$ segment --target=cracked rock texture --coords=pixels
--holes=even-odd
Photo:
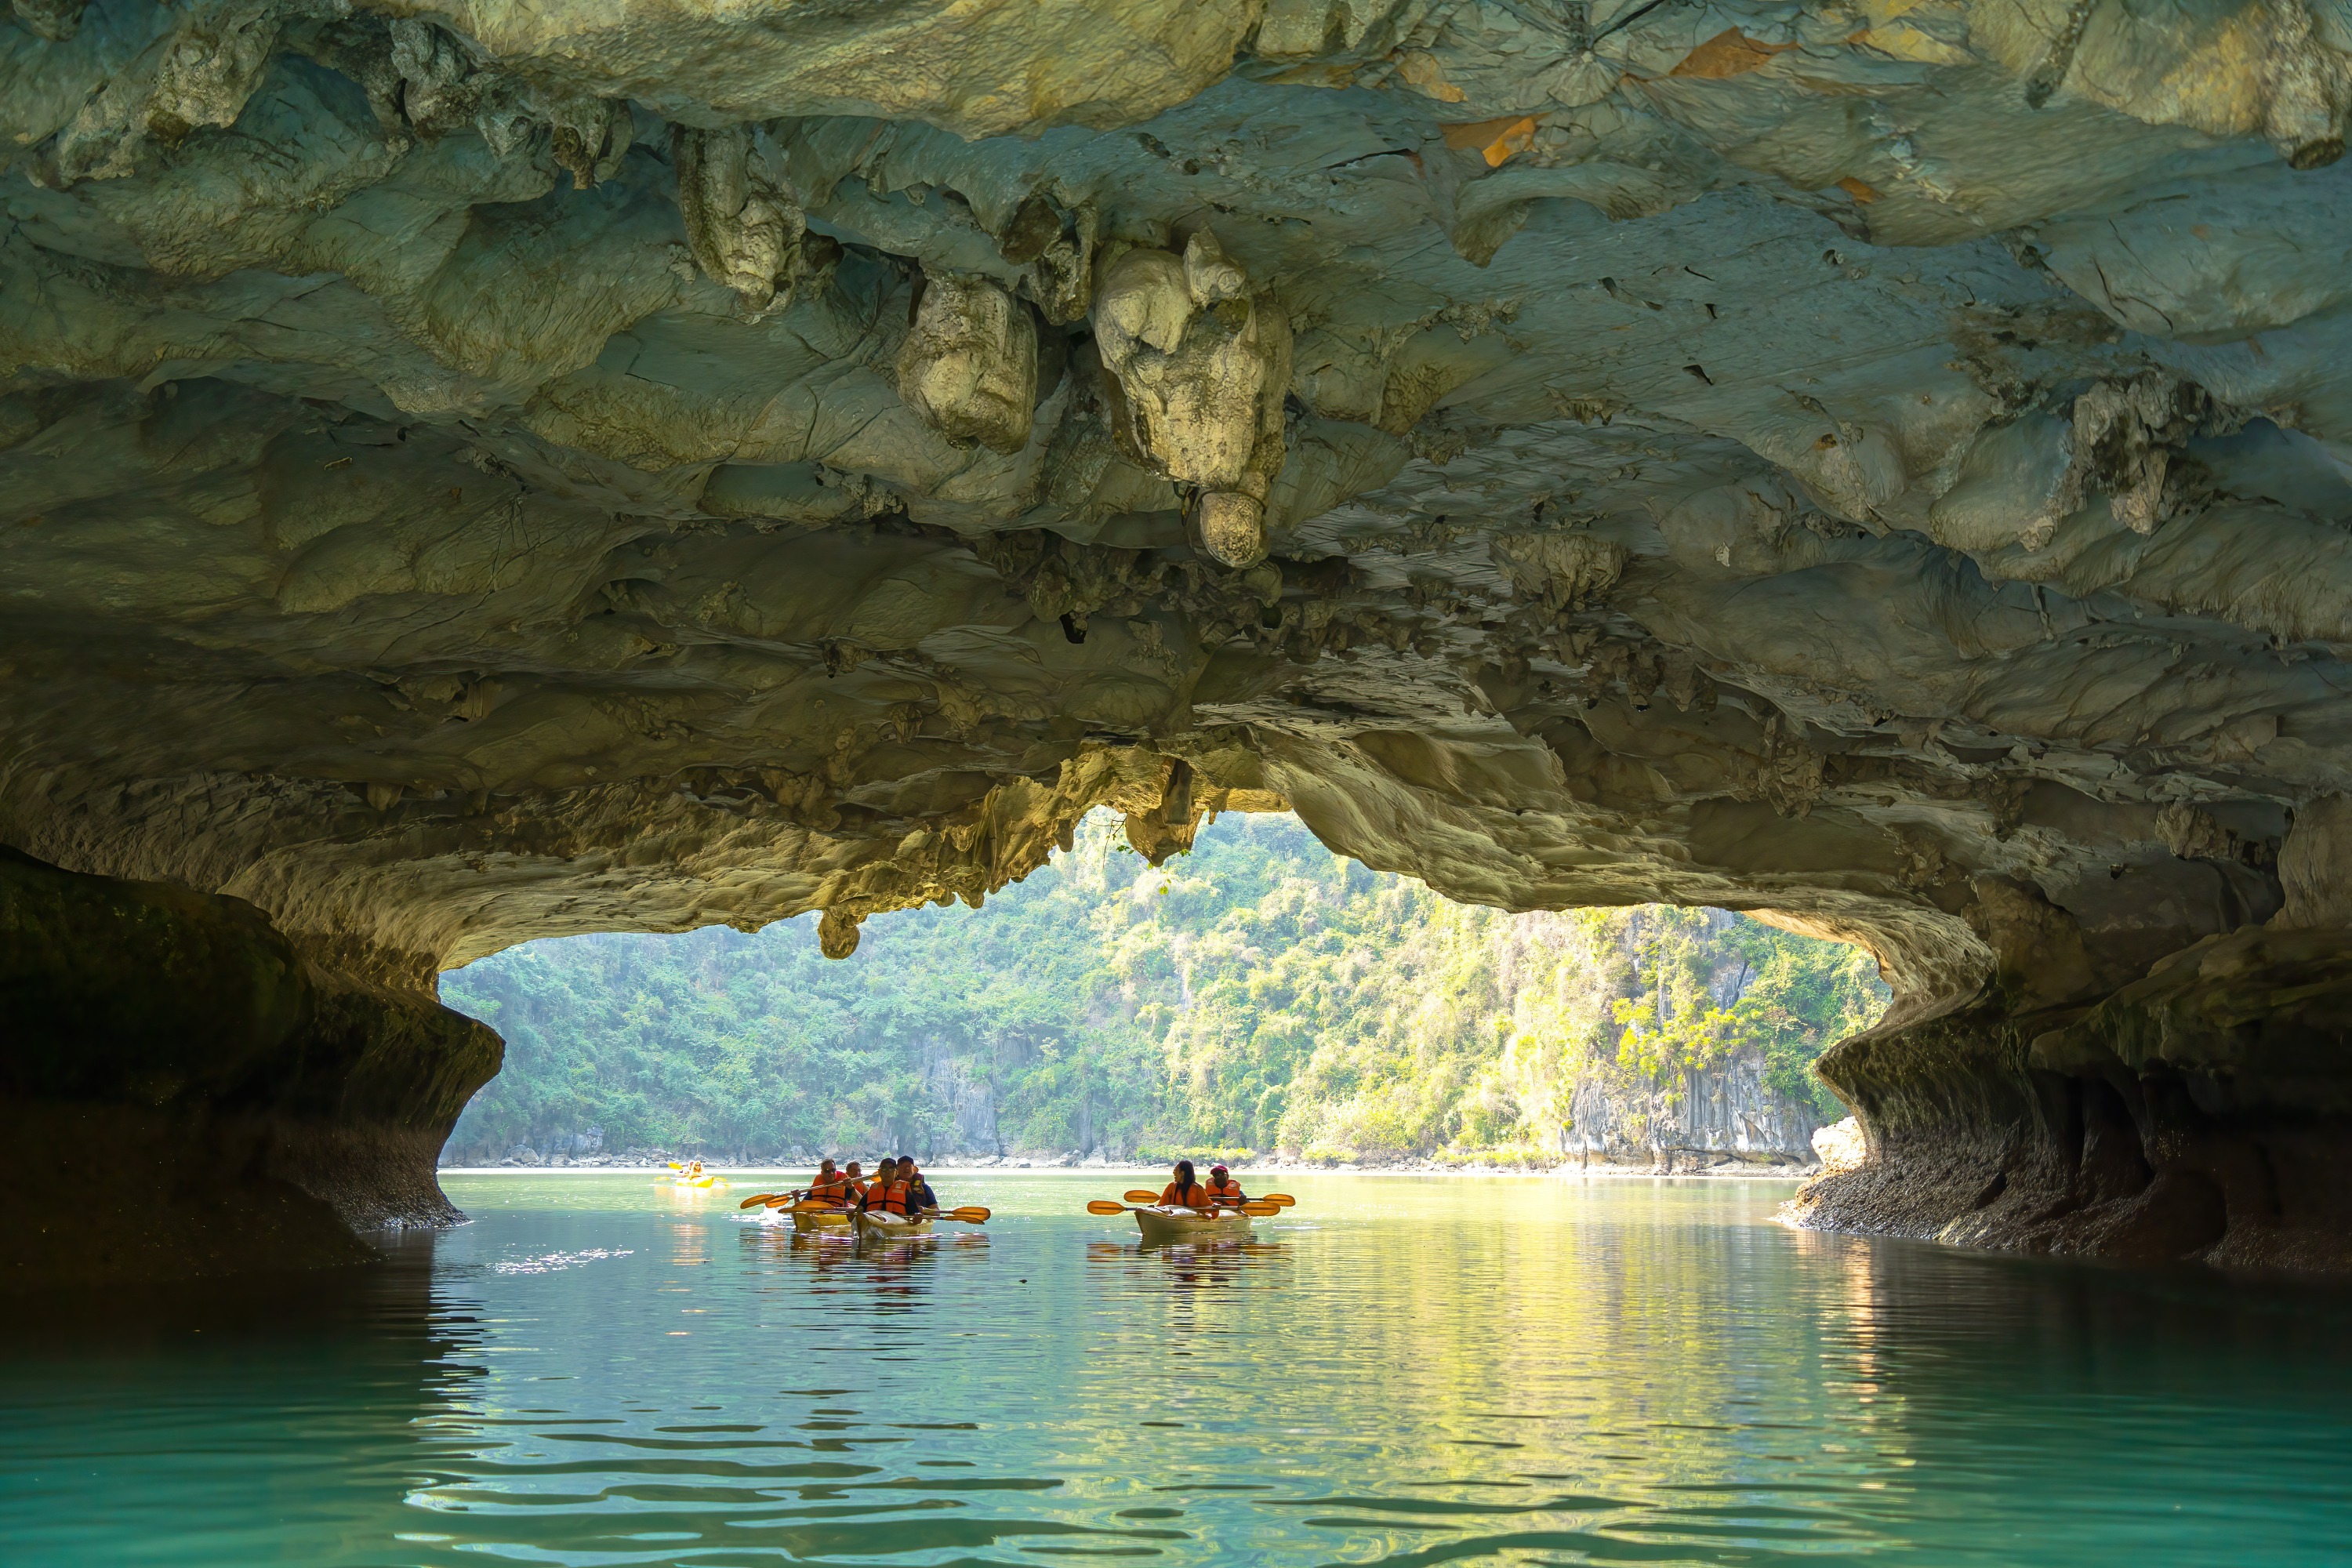
[[[1898,993],[1889,1021],[1824,1064],[1859,1115],[1865,1157],[1806,1195],[1812,1222],[2000,1245],[2339,1268],[2347,1255],[2344,1009],[2352,916],[2352,273],[2343,144],[2352,17],[2339,0],[1759,5],[1613,0],[898,0],[870,5],[368,0],[16,0],[0,34],[0,805],[14,957],[0,1092],[58,1181],[83,1181],[75,1128],[144,1128],[153,1215],[278,1214],[286,1261],[341,1257],[340,1226],[445,1213],[423,1151],[496,1055],[431,1002],[436,972],[531,936],[824,914],[825,951],[848,952],[865,915],[1002,888],[1100,805],[1162,857],[1211,810],[1292,807],[1334,848],[1493,905],[1704,901],[1868,944]],[[117,1272],[236,1266],[226,1252],[114,1262]]]

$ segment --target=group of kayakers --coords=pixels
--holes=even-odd
[[[854,1160],[840,1168],[831,1157],[821,1161],[819,1173],[802,1195],[811,1202],[837,1205],[845,1210],[913,1219],[939,1214],[940,1201],[910,1154],[883,1158],[870,1179],[864,1174],[861,1163]]]
[[[1188,1160],[1176,1163],[1171,1179],[1160,1196],[1160,1206],[1211,1211],[1239,1208],[1247,1199],[1242,1187],[1223,1163],[1213,1165],[1208,1183],[1197,1181],[1193,1163]]]
[[[940,1201],[910,1154],[884,1158],[870,1179],[864,1173],[861,1163],[854,1160],[840,1167],[833,1158],[823,1158],[817,1176],[795,1196],[851,1211],[917,1218],[939,1214]],[[1178,1161],[1159,1201],[1161,1206],[1207,1212],[1237,1209],[1246,1201],[1245,1192],[1224,1163],[1213,1164],[1206,1183],[1198,1179],[1192,1162]]]

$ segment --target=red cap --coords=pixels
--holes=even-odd
[[[1222,1174],[1228,1173],[1228,1167],[1221,1163],[1212,1166],[1212,1174]]]

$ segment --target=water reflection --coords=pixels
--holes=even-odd
[[[1769,1223],[1777,1192],[1722,1187],[1341,1180],[1297,1183],[1302,1208],[1244,1243],[1149,1248],[1073,1211],[1088,1193],[1068,1178],[993,1183],[997,1221],[912,1243],[865,1247],[591,1177],[479,1182],[461,1194],[478,1223],[406,1244],[382,1271],[227,1298],[189,1292],[15,1335],[0,1391],[0,1533],[15,1563],[457,1563],[489,1556],[562,1563],[1023,1563],[1114,1554],[1190,1563],[1648,1563],[1749,1565],[1897,1553],[1907,1563],[2319,1564],[2352,1535],[2349,1317],[2341,1295],[1788,1234]]]

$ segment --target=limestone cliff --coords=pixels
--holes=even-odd
[[[1292,0],[592,5],[571,0],[16,0],[0,55],[0,841],[58,869],[243,900],[328,992],[395,1019],[428,1005],[436,970],[535,934],[762,921],[817,907],[838,952],[867,912],[998,889],[1105,801],[1160,856],[1213,805],[1286,801],[1332,847],[1471,900],[1523,908],[1658,899],[1749,910],[1869,944],[1898,993],[1890,1022],[1829,1064],[1866,1125],[1871,1163],[1816,1190],[1819,1219],[1979,1241],[2319,1264],[2344,1261],[2340,1015],[2310,1005],[2352,912],[2341,795],[2352,790],[2352,495],[2344,137],[2352,18],[2332,0],[2221,0],[2140,11],[2074,1],[1658,5],[1619,0]],[[41,1062],[65,1044],[11,1035],[10,1114],[36,1123],[123,1100],[131,1061],[64,1085]],[[105,973],[45,970],[12,980],[74,1019],[103,1017]],[[238,1101],[190,1046],[173,1125]],[[474,1044],[401,1070],[453,1083]]]

